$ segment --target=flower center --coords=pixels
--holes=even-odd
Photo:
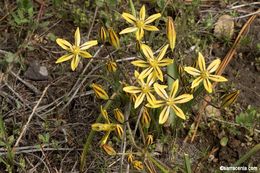
[[[72,46],[72,53],[76,55],[79,54],[80,50],[80,47],[78,46],[74,46],[76,45]]]
[[[142,20],[137,20],[136,23],[137,28],[142,28],[144,25],[144,21]]]
[[[201,76],[203,79],[207,79],[209,76],[209,72],[207,71],[203,71],[201,72]]]
[[[152,67],[156,67],[158,64],[157,60],[153,59],[150,59],[150,64]]]
[[[167,103],[169,105],[174,105],[174,99],[172,98],[168,98]]]
[[[144,85],[142,88],[143,93],[147,93],[150,92],[150,87],[148,85]]]

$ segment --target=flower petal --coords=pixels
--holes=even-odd
[[[141,93],[136,99],[135,103],[134,108],[136,108],[143,102],[145,95],[144,93]]]
[[[123,34],[137,31],[138,28],[136,27],[129,27],[125,29],[120,32],[119,34]]]
[[[197,78],[194,80],[193,80],[191,88],[195,88],[196,87],[202,82],[203,78],[199,77]]]
[[[71,66],[72,72],[73,70],[74,72],[77,67],[79,63],[80,59],[78,55],[75,55],[72,60],[71,62]]]
[[[161,50],[157,58],[159,62],[161,60],[162,60],[169,46],[169,44],[168,44],[164,46]]]
[[[136,18],[131,14],[127,13],[123,13],[122,16],[126,21],[132,24],[135,24],[136,20]]]
[[[209,75],[209,79],[216,82],[224,82],[228,81],[226,78],[218,75]]]
[[[139,13],[140,16],[140,20],[143,20],[144,22],[145,18],[145,14],[146,12],[145,5],[143,5],[140,10],[140,15]]]
[[[86,42],[80,46],[80,50],[86,50],[93,46],[97,45],[98,44],[97,40],[90,40],[92,41],[88,41]]]
[[[146,19],[144,23],[147,24],[151,23],[155,20],[161,17],[161,14],[159,13],[155,14],[154,14],[150,16]]]
[[[200,71],[195,68],[191,67],[184,67],[184,71],[185,71],[191,75],[196,77],[197,76],[198,76],[202,73]]]
[[[157,83],[154,84],[154,89],[157,94],[164,99],[167,99],[168,97],[167,93],[166,93],[164,85],[161,85]]]
[[[174,99],[174,103],[178,104],[183,103],[185,103],[191,100],[192,98],[193,100],[193,95],[189,94],[183,94],[175,98]]]
[[[165,105],[165,101],[159,100],[155,100],[151,103],[146,104],[147,107],[154,108],[158,108],[164,105]]]
[[[78,46],[80,45],[80,34],[79,27],[77,27],[77,30],[76,28],[74,39],[75,37],[75,45]]]
[[[70,60],[72,58],[73,58],[74,55],[72,54],[67,54],[62,56],[54,63],[59,63]]]
[[[142,51],[147,59],[153,59],[153,52],[151,48],[147,45],[143,44],[141,44],[141,47]]]
[[[161,112],[159,116],[159,124],[164,124],[167,120],[169,116],[170,112],[170,106],[165,106]]]
[[[141,72],[138,78],[140,78],[144,79],[145,78],[152,73],[153,69],[152,67],[149,67],[147,68]]]
[[[69,51],[71,50],[72,46],[69,42],[63,39],[58,38],[57,40],[56,38],[56,43],[61,47],[66,50]]]
[[[160,68],[157,66],[158,67],[154,67],[154,71],[156,75],[156,76],[159,80],[163,82],[163,74]]]
[[[135,60],[137,61],[132,61],[131,64],[135,65],[133,66],[142,67],[148,67],[149,65],[146,61],[140,60]]]
[[[149,92],[150,93],[146,93],[146,95],[147,101],[151,104],[153,104],[156,99],[154,95]]]
[[[140,91],[142,90],[138,87],[134,86],[126,86],[128,87],[124,87],[123,90],[124,91],[128,93],[134,93],[134,94],[142,92]]]
[[[210,74],[211,73],[217,70],[221,62],[221,60],[219,59],[215,59],[217,60],[212,61],[210,65],[208,66],[207,70]]]
[[[176,79],[172,85],[171,91],[170,92],[170,97],[173,98],[174,98],[178,90],[179,86],[179,81],[177,78],[177,81]]]
[[[79,55],[85,58],[91,58],[93,56],[91,54],[86,51],[81,51],[80,50]]]
[[[168,58],[164,58],[166,59],[163,59],[158,62],[158,66],[160,66],[161,67],[166,66],[173,63],[174,61],[175,60]]]
[[[182,119],[184,119],[185,121],[186,118],[183,112],[180,108],[175,105],[172,105],[171,107],[174,111],[176,115]]]
[[[144,30],[151,31],[159,31],[159,30],[156,26],[148,25],[144,25],[143,28]]]
[[[200,70],[201,71],[205,71],[206,69],[205,63],[205,59],[201,53],[199,51],[198,58],[198,63]]]
[[[151,86],[154,82],[156,79],[155,80],[153,74],[150,74],[147,79],[146,82],[148,85],[149,86]]]
[[[136,38],[137,40],[141,40],[142,39],[144,35],[144,31],[143,28],[139,28],[136,33]]]
[[[204,88],[210,93],[212,93],[212,85],[210,81],[208,80],[210,79],[204,79],[203,82]]]

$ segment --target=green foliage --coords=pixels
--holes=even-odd
[[[256,121],[257,118],[259,122],[259,118],[260,116],[259,114],[255,108],[249,106],[247,110],[245,112],[241,112],[236,118],[235,120],[236,122],[237,123],[249,128],[252,128],[254,125]]]
[[[0,163],[3,163],[6,167],[6,171],[10,173],[14,172],[13,171],[14,161],[14,157],[15,155],[12,149],[12,146],[15,140],[13,135],[9,136],[8,135],[6,131],[6,128],[4,122],[2,118],[2,116],[0,113],[0,147],[4,147],[2,148],[6,149],[6,156],[0,156]]]
[[[18,7],[16,11],[12,13],[12,16],[14,20],[16,25],[20,26],[25,24],[29,24],[32,23],[33,19],[34,11],[32,3],[30,0],[17,0]]]

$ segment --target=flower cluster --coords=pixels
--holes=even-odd
[[[214,73],[218,69],[221,62],[219,58],[215,60],[206,67],[205,59],[199,51],[198,56],[198,69],[186,65],[181,73],[187,73],[192,76],[191,83],[183,83],[177,76],[172,84],[165,85],[165,78],[166,74],[171,77],[168,73],[165,73],[165,67],[173,68],[173,62],[176,67],[178,62],[174,61],[172,55],[176,42],[176,34],[172,17],[168,16],[166,24],[166,35],[168,42],[162,46],[158,51],[154,51],[146,40],[142,41],[145,37],[145,31],[160,31],[157,27],[150,24],[161,17],[160,13],[154,14],[146,18],[146,7],[142,6],[138,16],[127,13],[122,13],[122,18],[134,26],[124,29],[118,34],[123,34],[135,32],[135,38],[138,46],[137,51],[142,56],[130,63],[134,66],[134,82],[130,84],[121,83],[124,92],[131,96],[130,101],[134,103],[134,109],[140,110],[139,117],[142,127],[148,130],[152,120],[156,119],[150,115],[152,109],[159,109],[160,111],[158,120],[159,124],[165,124],[171,115],[175,115],[183,120],[187,118],[182,108],[195,97],[195,94],[186,92],[184,88],[189,87],[195,91],[200,87],[204,87],[208,93],[213,93],[213,86],[211,82],[224,82],[228,79]],[[100,111],[104,121],[92,124],[92,130],[105,132],[99,144],[107,154],[113,156],[118,154],[113,148],[109,140],[109,136],[114,132],[121,141],[124,135],[129,135],[123,130],[123,126],[127,121],[123,113],[120,108],[113,109],[114,114],[114,118],[110,118],[106,109],[101,106]],[[72,44],[65,40],[58,38],[56,41],[59,46],[68,52],[57,60],[56,63],[60,63],[66,61],[71,60],[71,68],[74,72],[82,58],[92,58],[92,55],[85,50],[98,44],[98,40],[93,40],[80,44],[81,41],[79,28],[77,28],[75,34],[75,43]],[[105,48],[107,42],[117,50],[121,49],[120,44],[120,40],[117,34],[113,28],[101,27],[99,31],[100,40]],[[97,98],[107,101],[113,102],[113,96],[110,97],[100,84],[94,83],[91,86]],[[106,49],[109,56],[108,60],[106,64],[108,72],[113,72],[120,71],[120,66],[116,62],[115,58],[111,54],[108,49]],[[143,135],[143,146],[145,148],[139,156],[144,156],[154,140],[153,136],[146,131],[147,133]],[[128,161],[135,169],[142,170],[144,166],[142,161],[134,159],[134,155],[131,151],[128,157]],[[237,99],[238,92],[234,92],[226,97],[224,107]],[[127,111],[132,113],[137,111]],[[186,77],[189,75],[181,75]]]

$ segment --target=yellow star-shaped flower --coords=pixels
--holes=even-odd
[[[72,59],[71,64],[71,69],[74,71],[77,67],[80,61],[80,56],[86,58],[90,58],[93,56],[85,50],[89,49],[89,48],[98,44],[97,40],[93,40],[85,42],[84,44],[80,45],[80,33],[79,28],[77,28],[75,34],[74,39],[75,37],[75,41],[74,45],[63,39],[58,38],[56,41],[59,46],[69,52],[67,53],[69,54],[64,55],[57,60],[56,63],[59,63],[70,60]]]
[[[131,27],[129,27],[121,31],[119,34],[123,34],[132,32],[136,32],[136,38],[137,40],[141,40],[143,38],[144,34],[144,30],[151,31],[159,31],[159,30],[156,26],[148,25],[148,24],[152,23],[152,22],[162,16],[160,15],[162,14],[158,13],[154,14],[149,17],[146,20],[146,12],[144,4],[140,10],[139,14],[139,18],[136,17],[131,14],[127,13],[123,13],[122,16],[126,21],[135,26]]]
[[[157,83],[154,84],[154,88],[155,92],[164,100],[157,100],[152,103],[147,104],[148,107],[157,108],[163,106],[165,106],[164,107],[159,116],[159,124],[164,124],[167,120],[170,114],[170,110],[172,109],[178,117],[179,117],[185,120],[186,118],[183,112],[176,104],[186,103],[192,99],[193,99],[193,95],[189,94],[183,94],[177,97],[176,96],[179,86],[179,80],[177,80],[173,83],[169,96],[165,90],[165,86]]]
[[[154,79],[153,79],[152,75],[149,75],[145,83],[144,80],[144,79],[139,77],[141,76],[139,74],[136,70],[135,73],[135,78],[136,78],[139,85],[139,87],[137,86],[127,86],[122,89],[127,93],[136,94],[140,93],[137,97],[135,101],[135,103],[134,107],[136,108],[144,101],[145,97],[149,103],[153,103],[154,99],[155,101],[155,97],[152,93],[153,89],[152,84],[154,83]]]
[[[212,75],[211,73],[215,72],[218,68],[221,62],[221,60],[219,59],[214,60],[206,69],[205,60],[205,59],[201,53],[199,53],[198,57],[198,61],[199,69],[198,69],[191,67],[185,67],[184,70],[188,73],[197,78],[194,80],[193,80],[191,88],[195,88],[196,87],[202,82],[203,82],[204,87],[210,94],[212,91],[212,85],[210,81],[221,82],[226,82],[227,80],[227,79],[221,76],[217,75]]]
[[[161,67],[166,66],[174,62],[172,61],[174,60],[167,58],[163,58],[166,53],[167,50],[169,45],[168,44],[162,48],[158,56],[156,57],[154,57],[152,49],[148,46],[142,43],[141,48],[146,58],[146,61],[142,60],[138,60],[131,62],[134,65],[138,67],[147,68],[140,73],[140,78],[144,78],[148,76],[150,74],[152,74],[155,79],[157,78],[162,81],[163,81],[163,74],[160,68]]]

